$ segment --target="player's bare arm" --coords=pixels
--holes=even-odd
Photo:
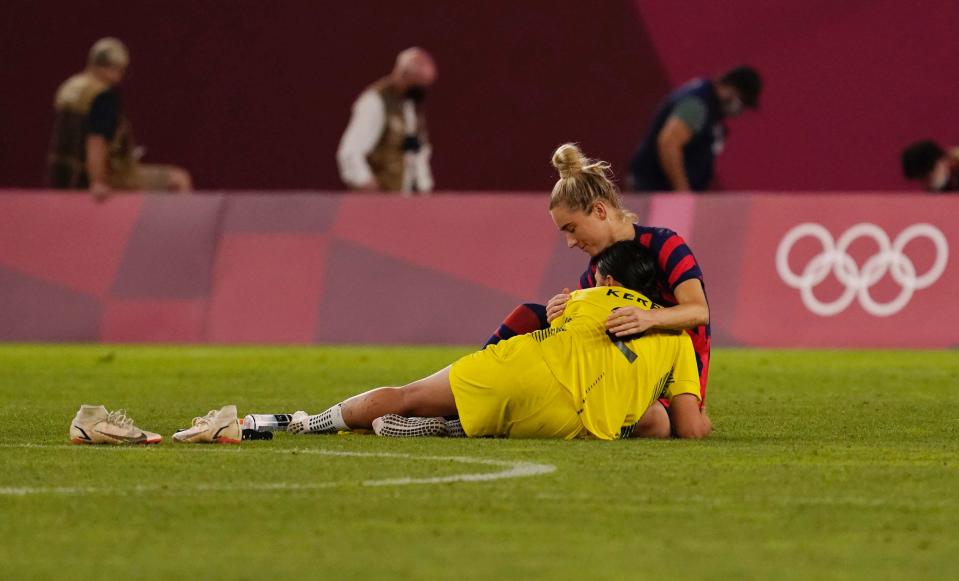
[[[105,199],[109,194],[111,189],[107,182],[108,152],[108,145],[105,139],[99,135],[89,135],[86,139],[86,167],[90,186],[90,190],[98,200]]]
[[[607,322],[607,330],[620,337],[644,332],[650,329],[669,330],[685,330],[708,324],[709,320],[709,310],[702,284],[698,279],[691,279],[680,283],[673,292],[679,304],[672,307],[662,309],[646,310],[633,307],[624,307],[611,314]]]
[[[692,139],[693,133],[683,120],[675,116],[669,118],[657,138],[657,146],[662,167],[671,184],[674,191],[690,191],[690,186],[683,163],[683,147]]]
[[[674,436],[679,438],[696,439],[702,439],[710,434],[712,427],[707,415],[700,408],[700,401],[696,396],[689,394],[681,394],[671,399],[669,414]]]

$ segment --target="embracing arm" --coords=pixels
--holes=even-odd
[[[672,307],[664,309],[657,309],[653,314],[657,318],[653,328],[668,330],[685,330],[708,324],[709,320],[709,309],[701,281],[697,279],[690,279],[678,284],[674,290],[674,295],[677,300],[678,304]]]
[[[702,284],[699,279],[688,279],[675,287],[674,294],[678,304],[672,307],[647,311],[633,307],[627,307],[616,310],[607,321],[607,329],[618,336],[630,335],[644,332],[649,329],[670,330],[685,330],[708,324],[709,320],[709,310]]]

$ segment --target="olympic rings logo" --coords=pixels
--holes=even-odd
[[[779,275],[786,284],[799,290],[801,298],[808,309],[815,314],[824,317],[833,316],[843,311],[857,298],[864,311],[878,317],[886,317],[901,311],[908,303],[916,290],[927,288],[938,280],[946,268],[949,249],[946,238],[938,228],[928,223],[915,224],[905,229],[892,241],[883,229],[872,223],[860,223],[851,227],[835,241],[828,229],[817,223],[802,223],[791,229],[781,241],[776,253],[776,265]],[[928,238],[935,245],[936,255],[934,262],[927,272],[918,277],[915,265],[902,251],[910,241],[922,237]],[[823,251],[814,257],[798,275],[789,266],[789,256],[795,243],[806,236],[819,240]],[[831,272],[846,288],[837,299],[830,302],[822,302],[814,295],[814,288],[826,279]],[[878,252],[864,262],[861,268],[847,252],[852,243],[860,238],[871,238],[878,246]],[[886,303],[875,301],[869,290],[887,274],[902,288],[897,296]]]

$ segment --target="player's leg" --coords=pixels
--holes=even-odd
[[[485,342],[484,347],[491,345],[510,338],[514,336],[528,333],[548,327],[545,306],[531,303],[518,305],[506,318],[495,333]]]
[[[432,417],[454,415],[458,412],[449,381],[449,366],[433,375],[401,387],[384,387],[371,390],[348,399],[316,415],[294,419],[288,428],[291,433],[334,433],[341,430],[360,429],[371,429],[373,420],[379,417],[391,414],[403,416],[419,416]]]
[[[391,413],[406,416],[418,416],[431,417],[453,415],[457,412],[456,405],[450,385],[449,376],[449,366],[425,378],[414,382],[400,388],[382,388],[364,393],[347,400],[342,404],[343,416],[346,423],[353,428],[369,428],[375,418]]]

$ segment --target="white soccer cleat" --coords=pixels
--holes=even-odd
[[[387,414],[372,421],[373,432],[380,436],[393,437],[445,437],[449,435],[449,429],[445,420],[441,417],[406,417],[394,414]]]
[[[240,444],[242,437],[242,432],[235,405],[228,405],[219,410],[212,410],[202,417],[194,418],[192,426],[187,429],[179,431],[173,435],[174,441],[180,443],[219,443]]]
[[[76,444],[155,444],[162,441],[162,435],[145,431],[135,426],[133,420],[127,416],[124,410],[117,410],[110,413],[104,406],[82,405],[70,426],[70,437],[72,442]]]
[[[308,431],[309,418],[309,414],[304,411],[300,410],[293,413],[291,420],[287,428],[287,432],[294,434],[301,434]]]

